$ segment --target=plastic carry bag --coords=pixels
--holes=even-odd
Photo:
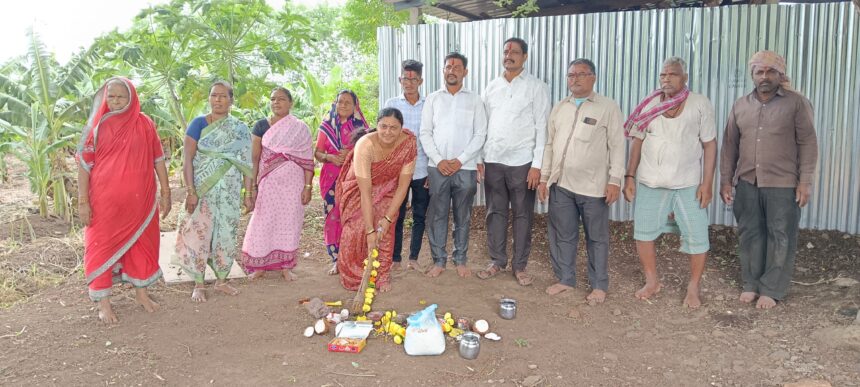
[[[405,337],[404,346],[405,352],[409,355],[417,356],[422,355],[438,355],[444,353],[446,344],[444,335],[440,324],[435,315],[437,304],[432,304],[423,310],[407,318],[408,324]]]

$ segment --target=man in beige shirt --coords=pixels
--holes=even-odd
[[[572,95],[560,101],[551,112],[538,189],[538,197],[543,203],[549,198],[549,243],[551,262],[559,282],[546,289],[547,294],[554,295],[576,287],[576,263],[580,221],[585,229],[588,257],[588,277],[592,291],[585,299],[591,304],[604,302],[608,288],[609,206],[618,199],[624,167],[625,151],[622,115],[617,102],[593,92],[596,79],[596,67],[590,60],[581,58],[573,61],[567,69],[567,84]]]
[[[734,203],[733,211],[738,224],[739,250],[743,288],[739,301],[749,304],[758,297],[757,308],[770,309],[786,296],[792,278],[801,210],[808,201],[816,167],[818,150],[811,103],[803,96],[790,88],[785,72],[786,65],[784,58],[771,51],[760,51],[751,58],[749,64],[755,90],[735,102],[729,115],[723,139],[720,168],[721,196],[726,205]]]

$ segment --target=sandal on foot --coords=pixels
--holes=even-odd
[[[476,276],[481,279],[487,279],[491,278],[503,270],[500,267],[494,263],[490,263],[486,269],[477,272]]]
[[[528,286],[532,284],[534,280],[534,278],[529,274],[524,271],[519,271],[514,273],[514,275],[519,285],[524,286]]]

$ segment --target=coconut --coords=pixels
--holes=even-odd
[[[310,326],[304,329],[303,335],[308,338],[312,337],[313,336],[315,332],[314,327]]]
[[[489,340],[496,341],[500,341],[502,337],[497,334],[492,332],[489,333],[485,334],[484,337],[485,338]]]
[[[346,321],[349,317],[350,313],[349,310],[344,308],[340,311],[341,321]]]
[[[485,320],[481,319],[475,321],[472,328],[474,332],[478,333],[483,335],[489,331],[489,323]]]
[[[315,323],[313,327],[316,334],[323,335],[329,332],[331,323],[330,323],[325,319],[320,319],[315,322]]]

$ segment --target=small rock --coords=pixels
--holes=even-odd
[[[809,269],[804,267],[798,266],[796,266],[795,269],[797,271],[803,273],[809,272]]]
[[[530,370],[534,370],[538,368],[538,366],[534,364],[529,364],[528,367]]]
[[[622,313],[620,309],[614,309],[612,313],[615,316],[620,316]]]
[[[829,240],[830,239],[830,235],[825,232],[822,232],[822,233],[821,237],[825,240]]]
[[[808,250],[809,249],[813,249],[814,247],[814,245],[810,242],[808,242],[806,246]]]
[[[788,351],[782,350],[778,350],[769,354],[768,357],[773,360],[787,360],[790,358],[790,354]]]
[[[796,382],[783,384],[783,387],[833,387],[828,381],[822,380],[816,380],[804,379]]]
[[[852,278],[839,277],[833,281],[833,284],[838,287],[847,288],[860,284],[860,281],[858,281]]]
[[[525,378],[522,383],[522,386],[529,387],[535,386],[539,383],[541,382],[542,376],[536,375],[532,375]]]
[[[695,335],[691,334],[689,334],[684,337],[689,341],[693,342],[697,342],[699,339],[699,337]]]
[[[603,372],[605,373],[609,373],[610,371],[611,370],[607,367],[602,367]]]
[[[846,234],[848,233],[844,234],[843,233],[842,239],[850,239],[851,235],[852,234]]]
[[[568,317],[575,319],[580,319],[582,316],[582,314],[578,308],[573,308],[575,309],[571,309],[568,315]]]
[[[608,352],[604,352],[603,354],[603,358],[610,361],[615,362],[618,360],[618,356],[612,353]]]

